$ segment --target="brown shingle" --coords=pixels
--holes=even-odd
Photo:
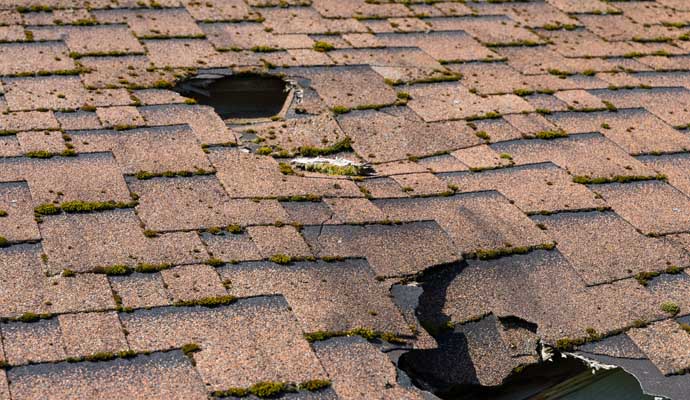
[[[229,283],[229,293],[241,297],[276,294],[282,294],[286,299],[302,328],[305,332],[328,331],[346,331],[357,328],[368,328],[377,331],[409,335],[409,329],[401,314],[390,299],[387,284],[376,281],[374,273],[364,260],[347,260],[335,262],[302,262],[289,265],[280,265],[266,262],[260,263],[230,265],[222,268],[220,272],[223,279]],[[352,288],[344,292],[342,288]]]
[[[67,356],[76,357],[81,356],[85,356],[97,353],[116,353],[120,351],[128,350],[128,346],[118,318],[117,314],[113,312],[96,312],[92,313],[64,314],[58,317],[62,338]]]

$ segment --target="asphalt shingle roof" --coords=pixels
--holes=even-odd
[[[260,393],[261,385],[278,387],[291,399],[422,399],[422,391],[401,378],[389,349],[422,351],[437,369],[435,378],[461,384],[498,386],[513,372],[540,359],[537,343],[569,350],[635,371],[653,371],[642,385],[647,391],[678,396],[690,370],[690,102],[690,6],[682,0],[612,2],[593,0],[500,1],[258,0],[0,0],[0,362],[0,399],[91,398],[192,399]],[[288,109],[279,117],[246,123],[222,120],[213,110],[171,90],[176,81],[201,73],[249,72],[276,74],[296,85]],[[372,175],[353,177],[287,168],[285,155],[311,149],[325,151],[338,143],[345,150],[337,155],[373,165]],[[412,284],[424,289],[416,312],[394,295]],[[453,329],[463,342],[439,343],[435,338],[439,329]]]

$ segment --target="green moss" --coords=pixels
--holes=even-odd
[[[2,209],[0,209],[0,217],[7,217],[9,215],[8,212]]]
[[[672,266],[674,265],[667,267],[664,271],[665,273],[670,274],[680,274],[683,270],[683,269],[677,266]]]
[[[586,339],[582,338],[573,339],[569,338],[562,338],[557,340],[555,347],[559,350],[564,351],[571,351],[577,346],[582,345],[586,343]]]
[[[605,106],[608,111],[613,112],[617,112],[618,110],[616,106],[612,103],[608,101],[604,100],[602,102]]]
[[[343,114],[348,113],[352,110],[350,108],[343,106],[337,105],[333,107],[332,106],[331,110],[333,113],[338,114]]]
[[[337,176],[360,176],[362,173],[362,168],[354,165],[341,166],[322,163],[317,164],[311,164],[305,165],[304,169],[307,171]]]
[[[240,225],[234,224],[230,224],[232,225],[228,225],[226,229],[229,233],[234,234],[241,234],[243,231],[242,227]]]
[[[175,306],[200,306],[205,307],[212,308],[224,305],[228,305],[233,303],[237,301],[237,297],[230,295],[226,295],[224,296],[210,297],[206,298],[193,300],[183,301],[179,301],[174,303]]]
[[[35,215],[43,216],[44,215],[54,215],[60,213],[60,207],[55,206],[54,204],[46,203],[35,207],[34,211]]]
[[[368,328],[355,328],[348,331],[317,331],[304,334],[305,339],[309,342],[323,341],[334,337],[351,336],[359,336],[370,341],[372,340],[379,339],[387,341],[391,343],[400,344],[406,343],[403,339],[392,333],[375,331]]]
[[[159,272],[163,270],[170,269],[172,266],[172,264],[166,263],[157,264],[143,263],[139,263],[133,270],[140,273],[152,273]]]
[[[105,202],[95,202],[73,201],[61,203],[60,208],[67,213],[85,213],[89,212],[110,210],[117,209],[130,208],[134,207],[137,203],[111,202],[113,201]]]
[[[411,99],[411,95],[407,92],[401,91],[396,93],[397,98],[401,100],[406,100],[406,101]]]
[[[245,397],[249,395],[249,391],[245,388],[233,387],[235,388],[230,388],[226,390],[220,391],[215,391],[211,393],[215,397]]]
[[[267,398],[276,396],[286,391],[288,391],[289,387],[287,384],[280,382],[273,382],[268,381],[257,383],[248,388],[249,393],[261,398]]]
[[[552,243],[541,244],[543,245],[531,246],[516,246],[506,247],[495,249],[481,249],[477,250],[474,254],[470,254],[481,260],[489,260],[507,256],[521,254],[525,254],[533,250],[541,249],[542,250],[551,250],[556,246]]]
[[[281,50],[281,49],[269,46],[254,46],[249,49],[253,52],[264,53],[276,52]]]
[[[279,171],[284,175],[295,175],[295,172],[290,165],[291,164],[281,162],[280,164],[279,162]]]
[[[26,312],[17,318],[18,321],[27,323],[34,322],[35,322],[41,319],[40,315],[30,312]]]
[[[300,154],[305,157],[311,157],[324,156],[347,151],[352,151],[352,143],[351,138],[347,137],[330,146],[321,148],[312,146],[301,146],[298,150]]]
[[[126,275],[130,274],[132,270],[131,268],[125,265],[111,265],[113,266],[99,267],[95,268],[95,272],[113,276]]]
[[[256,154],[261,155],[270,155],[273,151],[274,150],[270,147],[268,146],[264,146],[257,149]]]
[[[181,349],[183,353],[187,356],[189,356],[193,353],[201,351],[201,347],[198,344],[194,343],[188,343],[184,345],[183,345]]]
[[[54,154],[48,151],[42,150],[38,150],[40,151],[31,151],[24,154],[26,157],[33,158],[38,158],[43,159],[50,158],[54,156]]]
[[[222,260],[218,258],[212,257],[205,261],[205,264],[209,265],[213,267],[219,267],[225,265],[225,262]]]
[[[137,179],[141,180],[145,180],[150,179],[157,177],[165,177],[169,178],[176,177],[187,177],[205,175],[210,175],[215,172],[202,169],[197,169],[194,171],[189,171],[185,170],[177,171],[151,172],[147,171],[139,171],[134,175]]]
[[[491,139],[489,134],[487,132],[483,131],[477,131],[479,132],[475,132],[475,136],[476,136],[484,140],[488,141]]]
[[[638,283],[642,285],[643,286],[647,286],[650,280],[654,278],[659,276],[661,273],[656,271],[643,271],[645,272],[640,272],[634,276]]]
[[[76,274],[73,270],[69,269],[63,269],[62,274],[63,277],[74,277]]]
[[[686,323],[681,323],[679,324],[681,328],[682,329],[686,332],[690,334],[690,324]]]
[[[308,194],[306,195],[295,195],[287,197],[278,197],[279,202],[280,201],[295,202],[317,202],[321,201],[322,198],[320,196],[313,194]]]
[[[287,265],[291,264],[293,260],[290,256],[283,254],[278,254],[271,256],[269,260],[277,264],[283,265]]]
[[[637,181],[652,180],[667,180],[666,176],[661,174],[654,176],[639,176],[635,175],[631,176],[624,176],[602,177],[592,178],[588,176],[577,176],[573,177],[573,182],[583,184],[595,184],[618,183],[624,183]]]
[[[538,132],[535,136],[536,138],[541,139],[548,140],[557,138],[561,138],[568,137],[568,135],[565,131],[561,130],[554,130],[552,131],[544,131]]]
[[[535,93],[534,90],[526,89],[517,89],[512,92],[516,95],[522,97],[526,96],[531,95]]]
[[[331,386],[331,380],[315,379],[316,380],[311,380],[303,382],[298,385],[298,388],[302,390],[316,391],[327,388]]]
[[[323,41],[317,41],[313,44],[313,48],[315,51],[322,52],[326,52],[331,51],[335,49],[335,46],[330,43]]]
[[[494,119],[501,118],[502,115],[500,113],[492,111],[482,115],[477,115],[471,116],[466,118],[466,121],[472,121],[481,120]]]
[[[557,76],[562,78],[574,75],[574,73],[557,69],[553,68],[551,68],[546,71],[549,73],[549,74]]]
[[[158,232],[154,230],[147,229],[143,231],[144,236],[148,238],[153,238],[158,236]]]
[[[679,313],[680,312],[680,308],[677,304],[673,302],[668,301],[661,304],[661,310],[671,315],[675,315]]]
[[[83,360],[93,362],[109,361],[117,358],[117,355],[115,353],[105,352],[99,352],[83,357]]]

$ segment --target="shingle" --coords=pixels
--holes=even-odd
[[[120,351],[128,350],[128,346],[118,318],[117,314],[113,312],[95,312],[91,313],[65,314],[58,316],[61,334],[67,356],[75,357],[91,355],[97,353],[116,353]]]
[[[368,66],[348,66],[344,67],[318,67],[289,71],[290,76],[303,76],[311,80],[310,87],[314,89],[329,108],[338,106],[352,108],[359,106],[391,104],[396,101],[396,93],[392,88],[384,83],[383,77],[375,72]]]
[[[65,158],[61,157],[54,157],[50,159],[11,159],[1,163],[5,169],[17,169],[20,173],[21,178],[27,181],[31,191],[33,207],[47,203],[72,201],[101,202],[111,201],[118,202],[127,202],[131,201],[130,193],[116,163],[111,154],[105,153],[96,154],[82,154],[76,157]]]
[[[547,244],[549,240],[521,211],[497,192],[490,191],[486,192],[469,193],[447,197],[431,198],[376,200],[374,204],[381,208],[389,219],[394,220],[413,221],[423,219],[434,219],[452,241],[457,253],[473,253],[480,250],[501,249],[509,249],[513,247],[526,247]]]
[[[330,18],[346,18],[355,16],[362,17],[372,16],[385,17],[408,16],[412,15],[411,11],[406,7],[401,4],[389,3],[391,4],[383,3],[371,4],[361,0],[333,1],[335,0],[320,0],[314,2],[313,6],[323,17]]]
[[[46,151],[52,153],[60,153],[66,149],[64,140],[60,131],[27,131],[25,132],[18,132],[16,135],[21,149],[24,154],[40,151]]]
[[[469,90],[457,83],[439,83],[437,84],[427,84],[411,86],[408,91],[411,96],[408,106],[427,122],[439,121],[453,119],[461,119],[471,117],[480,117],[490,113],[508,114],[534,110],[531,106],[521,98],[513,94],[492,96],[485,98],[472,94]]]
[[[690,256],[678,246],[663,238],[651,238],[638,233],[633,226],[614,213],[586,212],[588,213],[567,213],[544,217],[540,216],[533,217],[534,221],[542,224],[547,228],[546,232],[556,243],[559,250],[587,284],[593,285],[629,277],[641,272],[664,270],[672,265],[686,265],[690,263]]]
[[[213,234],[207,233],[202,235],[202,239],[208,251],[210,256],[229,262],[259,260],[263,258],[257,246],[246,233],[238,234],[227,233],[219,234]]]
[[[6,239],[10,241],[40,240],[40,235],[38,227],[33,219],[33,209],[31,195],[29,188],[25,182],[14,182],[10,183],[0,183],[0,208],[3,212],[0,218],[0,234]]]
[[[597,186],[594,190],[602,195],[605,201],[620,215],[645,234],[660,233],[669,233],[686,231],[690,225],[690,198],[664,182],[654,181],[636,182],[624,184],[617,183]]]
[[[0,315],[8,317],[18,316],[26,312],[39,313],[45,311],[44,298],[46,290],[43,267],[40,257],[42,251],[39,245],[18,245],[0,249],[0,268],[3,278],[0,282]]]
[[[668,177],[669,183],[677,189],[689,196],[690,196],[690,178],[687,173],[690,168],[690,156],[687,154],[680,154],[660,156],[658,157],[652,156],[640,158],[638,159],[649,167]]]
[[[165,270],[161,272],[163,280],[174,301],[190,301],[223,296],[227,293],[221,282],[218,274],[212,266],[201,264],[180,266],[171,269]]]
[[[197,20],[202,21],[216,21],[246,19],[254,19],[258,18],[258,13],[254,11],[244,2],[240,0],[211,0],[204,2],[198,2],[190,0],[184,0],[182,3],[193,17]]]
[[[65,30],[66,37],[65,41],[71,52],[75,52],[81,55],[86,54],[134,53],[143,53],[144,49],[126,26],[122,25],[103,25],[101,26],[90,26],[70,27]]]
[[[345,136],[335,119],[330,114],[322,114],[315,116],[308,116],[303,118],[289,119],[285,121],[273,122],[260,124],[256,124],[251,128],[256,131],[256,135],[264,140],[261,144],[271,146],[278,146],[283,149],[291,151],[297,151],[301,146],[321,147],[325,147],[333,145],[343,140]]]
[[[643,107],[660,119],[672,126],[683,126],[690,123],[690,90],[683,88],[656,88],[649,90],[633,90],[615,91],[601,90],[591,92],[596,96],[605,101],[609,101],[617,107],[621,108],[628,107]],[[685,148],[689,147],[684,142]]]
[[[374,221],[383,221],[385,217],[383,213],[367,199],[361,198],[351,199],[353,198],[330,198],[324,200],[332,212],[333,216],[328,223],[362,223]]]
[[[171,299],[164,286],[164,283],[160,274],[154,274],[134,273],[127,276],[114,276],[109,279],[113,292],[120,297],[123,307],[128,308],[141,308],[162,306],[171,304]]]
[[[628,335],[663,374],[679,373],[690,366],[690,336],[680,328],[680,326],[673,319],[660,322],[654,323],[647,327],[629,330]]]
[[[54,399],[87,398],[96,393],[102,398],[131,398],[195,400],[207,399],[207,393],[197,373],[182,352],[170,352],[137,357],[133,359],[123,359],[94,363],[88,362],[72,364],[71,363],[32,365],[13,369],[9,375],[11,390],[15,399],[53,398]]]
[[[288,311],[288,304],[280,297],[259,297],[239,301],[233,305],[211,309],[198,307],[191,308],[179,307],[137,311],[121,315],[123,325],[129,333],[128,338],[131,347],[136,350],[152,350],[179,347],[187,343],[194,342],[200,345],[201,351],[193,355],[198,371],[209,390],[225,390],[230,387],[247,387],[261,381],[285,381],[300,382],[311,379],[325,378],[325,374],[298,327],[297,319]],[[241,365],[243,368],[228,368],[227,365]]]
[[[388,46],[413,46],[418,47],[437,60],[452,61],[465,61],[486,59],[494,57],[499,58],[496,54],[482,45],[469,35],[462,31],[437,32],[414,33],[402,35],[396,34],[382,34],[376,36],[377,40]]]
[[[152,87],[162,81],[170,81],[174,78],[172,71],[154,70],[150,69],[150,61],[146,56],[140,55],[128,55],[126,56],[112,56],[84,57],[79,59],[80,63],[89,70],[81,74],[82,79],[87,87],[101,88],[112,87]]]
[[[644,164],[632,157],[624,150],[608,138],[597,134],[578,134],[563,138],[548,140],[524,140],[499,143],[491,146],[496,152],[510,154],[515,164],[524,164],[545,162],[550,161],[567,171],[573,175],[594,178],[613,178],[623,176],[652,176],[656,175],[653,169],[645,166]],[[590,150],[594,148],[598,150],[594,152]]]
[[[48,278],[46,299],[49,304],[49,310],[54,313],[61,313],[113,309],[115,305],[111,289],[106,276],[101,274],[79,274],[74,276],[68,277],[57,275]]]
[[[120,107],[97,108],[96,112],[104,127],[129,127],[144,125],[144,120],[135,107],[131,106],[118,106]]]
[[[433,20],[430,24],[433,30],[451,31],[462,30],[477,38],[484,43],[498,43],[502,44],[515,43],[526,41],[540,42],[540,38],[525,28],[517,26],[510,18],[502,15],[494,15],[492,16],[466,17],[450,18],[438,18]]]
[[[46,362],[62,360],[66,357],[65,352],[63,349],[62,336],[57,318],[46,320],[41,320],[33,323],[13,322],[2,326],[2,333],[4,349],[6,360],[10,365],[18,365],[30,363]]]
[[[339,117],[338,122],[347,135],[353,139],[353,147],[357,153],[367,160],[374,162],[383,162],[404,159],[410,156],[423,156],[433,154],[444,150],[462,148],[481,142],[462,121],[455,121],[426,123],[407,108],[393,108],[389,112],[370,110],[349,113]]]
[[[152,127],[113,131],[108,130],[72,132],[73,142],[76,152],[112,152],[124,173],[133,174],[142,171],[161,173],[168,171],[185,171],[210,170],[211,166],[197,141],[195,134],[188,126],[172,126]]]
[[[232,131],[228,129],[221,118],[214,111],[211,107],[198,105],[161,105],[163,106],[140,107],[139,111],[146,121],[151,125],[186,124],[190,126],[196,136],[199,143],[206,144],[215,144],[236,143],[236,138]]]
[[[314,344],[315,351],[326,371],[332,379],[334,389],[340,398],[345,399],[373,398],[388,399],[423,399],[422,394],[413,389],[404,388],[398,385],[396,369],[386,355],[364,339],[357,337],[343,337]]]
[[[326,19],[320,16],[315,9],[307,7],[297,8],[290,10],[275,7],[263,9],[261,14],[266,18],[265,25],[277,33],[302,33],[311,34],[335,32],[366,32],[366,28],[358,21],[354,19]]]
[[[89,271],[99,267],[107,267],[115,265],[135,265],[139,263],[159,264],[164,263],[184,263],[205,260],[202,244],[195,232],[184,232],[164,234],[155,237],[146,237],[133,210],[116,210],[87,214],[71,214],[46,217],[40,226],[45,250],[48,255],[50,270],[54,272],[67,268],[77,271]]]
[[[285,175],[280,172],[278,161],[271,157],[249,154],[234,150],[222,149],[224,150],[214,150],[208,155],[217,171],[216,175],[231,198],[241,197],[248,198],[277,197],[281,196],[308,195],[357,197],[362,195],[356,185],[348,180],[335,180],[327,178],[311,178],[294,175]]]
[[[247,228],[247,232],[265,259],[279,254],[297,257],[306,257],[312,255],[311,251],[305,242],[298,230],[291,226],[285,226],[279,227],[275,226],[254,226]]]
[[[606,112],[584,113],[561,113],[548,116],[547,118],[568,133],[585,133],[598,132],[614,142],[631,154],[662,152],[675,152],[690,148],[690,139],[645,110],[622,110],[615,113]],[[602,126],[610,126],[604,129]]]
[[[246,225],[251,224],[264,224],[273,223],[278,220],[286,221],[287,215],[280,205],[274,200],[264,200],[256,202],[248,199],[230,200],[216,176],[200,176],[187,178],[156,178],[148,180],[133,181],[130,185],[132,191],[139,195],[139,203],[137,210],[139,216],[149,229],[161,231],[218,227],[223,227],[232,224]]]
[[[393,225],[366,225],[362,226],[344,225],[330,225],[309,227],[303,228],[303,235],[317,257],[365,257],[371,267],[378,276],[393,276],[414,274],[434,265],[449,263],[458,260],[458,256],[452,244],[444,232],[434,222],[418,222],[409,224]],[[417,219],[424,217],[420,215]]]
[[[154,65],[160,68],[171,67],[183,68],[206,67],[219,67],[223,65],[227,65],[232,56],[230,53],[220,53],[214,49],[210,43],[203,39],[157,39],[153,40],[143,40],[149,58]]]
[[[513,161],[505,156],[501,158],[501,153],[497,152],[487,145],[480,145],[458,150],[450,154],[465,164],[471,169],[477,170],[498,168],[512,165]],[[454,171],[444,171],[447,172],[456,172]],[[512,153],[504,153],[508,155]]]
[[[304,332],[329,331],[346,331],[357,328],[368,328],[377,331],[409,335],[409,328],[397,308],[390,299],[387,285],[376,280],[374,273],[364,260],[346,260],[335,262],[302,262],[289,265],[280,265],[269,262],[231,265],[221,268],[220,273],[223,279],[229,283],[229,293],[241,297],[277,294],[284,295]]]
[[[109,23],[127,23],[132,33],[139,38],[172,37],[191,37],[204,35],[202,31],[196,24],[192,17],[185,9],[178,8],[174,9],[140,10],[135,13],[125,10],[100,11],[96,13],[99,21]]]
[[[49,71],[72,70],[76,68],[74,62],[68,55],[68,49],[64,44],[57,42],[37,43],[14,43],[0,44],[0,74],[5,75],[27,73],[33,73],[37,71]]]
[[[449,286],[443,310],[454,321],[460,322],[491,312],[497,316],[514,316],[538,325],[537,332],[546,343],[554,343],[558,339],[566,337],[574,338],[587,336],[586,329],[591,328],[600,333],[610,332],[631,325],[635,319],[650,320],[663,316],[655,299],[646,289],[634,280],[627,280],[586,288],[568,262],[557,252],[536,251],[526,255],[517,255],[490,261],[469,261],[468,266],[455,276]]]
[[[487,190],[498,190],[524,212],[529,213],[536,213],[544,211],[551,212],[563,210],[588,209],[606,206],[604,202],[596,198],[594,193],[581,185],[572,182],[572,178],[564,171],[550,163],[545,163],[477,172],[468,172],[441,174],[441,178],[448,183],[458,186],[458,190],[464,192]],[[521,182],[517,186],[515,182]]]

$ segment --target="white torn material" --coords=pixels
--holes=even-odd
[[[570,357],[576,358],[580,360],[588,366],[592,371],[594,373],[599,370],[608,370],[612,369],[619,368],[619,366],[602,363],[592,359],[573,353],[564,352],[561,354],[563,358]]]
[[[308,166],[329,165],[340,167],[354,167],[362,174],[368,174],[373,172],[373,168],[369,164],[356,162],[351,160],[337,157],[336,158],[316,157],[298,157],[291,160],[290,163],[302,169],[306,169]]]

